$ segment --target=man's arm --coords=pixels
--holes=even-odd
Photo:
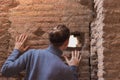
[[[75,66],[70,66],[70,71],[71,69],[74,80],[78,80],[78,76],[77,67]]]
[[[32,50],[30,50],[26,52],[22,55],[20,57],[20,53],[19,50],[15,49],[15,51],[14,49],[11,55],[10,55],[3,65],[1,69],[2,74],[7,77],[9,77],[13,75],[17,75],[19,73],[23,70],[25,69],[27,63],[30,58],[30,56],[32,52]]]
[[[69,66],[65,65],[63,70],[61,71],[63,71],[60,76],[61,76],[60,79],[63,80],[78,80],[78,78],[77,67],[75,66]]]
[[[29,51],[22,55],[21,54],[20,52],[26,51],[27,48],[29,48],[24,46],[26,40],[28,36],[25,34],[21,34],[20,36],[16,37],[16,40],[14,49],[12,53],[8,58],[4,64],[3,65],[1,70],[2,74],[6,76],[10,76],[18,73],[24,69],[27,61],[28,55],[30,55],[31,52]]]

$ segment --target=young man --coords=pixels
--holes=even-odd
[[[24,49],[23,47],[25,42],[27,38],[27,35],[23,34],[16,38],[15,48],[14,49],[12,53],[8,58],[5,63],[4,63],[2,68],[1,71],[3,75],[9,77],[13,75],[15,75],[19,73],[24,70],[26,71],[26,75],[24,80],[78,80],[77,72],[76,72],[78,64],[79,64],[80,59],[80,55],[78,51],[72,52],[72,56],[70,60],[66,57],[65,58],[68,65],[65,64],[60,58],[62,55],[62,51],[67,48],[67,47],[69,40],[70,32],[68,28],[64,25],[58,25],[57,27],[53,28],[54,29],[50,31],[49,36],[50,44],[48,48],[46,49],[40,50],[39,48],[38,50],[34,49],[29,50],[23,54],[19,53],[22,51],[24,51]]]

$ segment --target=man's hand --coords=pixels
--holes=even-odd
[[[24,34],[22,34],[16,37],[15,45],[14,49],[17,49],[21,52],[23,52],[27,50],[28,49],[28,45],[27,47],[25,47],[25,43],[28,37],[28,35]]]
[[[81,59],[80,52],[81,51],[72,51],[72,56],[70,60],[65,56],[64,56],[66,61],[69,66],[78,66]]]

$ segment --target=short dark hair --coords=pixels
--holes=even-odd
[[[49,36],[49,40],[51,43],[52,44],[57,47],[60,47],[68,38],[69,40],[70,34],[70,30],[64,25],[59,25],[55,27],[50,31]]]

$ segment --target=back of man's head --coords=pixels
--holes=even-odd
[[[68,38],[69,40],[70,34],[70,30],[64,25],[59,25],[57,26],[50,31],[49,35],[49,39],[51,43],[52,44],[57,47],[60,47]]]

